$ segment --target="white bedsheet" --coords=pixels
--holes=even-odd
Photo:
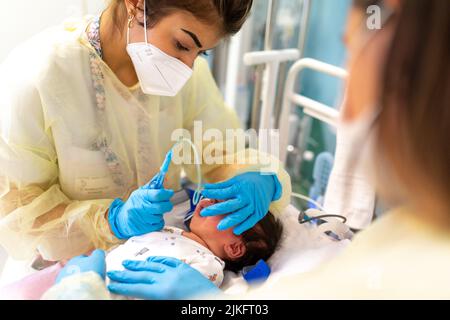
[[[284,233],[280,248],[268,262],[272,271],[271,275],[268,280],[264,285],[270,285],[278,280],[280,277],[293,274],[304,273],[313,270],[323,263],[331,259],[341,252],[350,242],[349,240],[337,241],[324,234],[317,234],[316,227],[309,224],[299,225],[298,220],[299,211],[294,207],[290,205],[281,218],[284,226]],[[222,288],[226,294],[242,294],[248,290],[249,286],[241,275],[226,271],[225,280]]]

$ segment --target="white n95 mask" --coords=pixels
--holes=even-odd
[[[129,36],[130,34],[130,26],[128,26],[127,39],[127,51],[132,61],[143,92],[150,95],[164,96],[168,96],[172,97],[177,95],[191,77],[193,73],[192,69],[179,60],[167,54],[152,44],[148,43],[147,32],[147,28],[146,1],[144,1],[144,16],[145,42],[130,44]]]

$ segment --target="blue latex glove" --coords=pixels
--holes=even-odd
[[[167,190],[161,189],[157,190],[151,189],[146,185],[132,193],[128,200],[124,202],[120,199],[116,199],[110,207],[108,218],[111,229],[117,238],[122,239],[128,239],[135,236],[138,236],[153,232],[162,230],[164,226],[164,222],[163,215],[173,210],[173,206],[170,200],[175,193],[171,190]]]
[[[267,215],[271,203],[280,199],[282,194],[282,187],[276,175],[274,174],[270,175],[254,172],[250,172],[238,176],[228,181],[222,183],[205,185],[202,194],[206,198],[226,201],[204,209],[200,215],[204,217],[228,214],[218,225],[218,229],[222,231],[234,227],[234,234],[239,235],[252,228]]]
[[[109,284],[108,288],[112,293],[135,298],[150,300],[175,300],[188,299],[203,295],[216,295],[222,292],[213,283],[192,267],[174,258],[160,257],[151,257],[145,261],[124,261],[123,264],[127,270],[123,271],[114,271],[108,272],[108,277],[113,281]]]
[[[96,250],[89,256],[84,255],[71,259],[60,272],[57,277],[56,282],[57,284],[65,278],[78,274],[92,271],[100,275],[104,280],[106,276],[106,271],[105,252],[102,250]]]

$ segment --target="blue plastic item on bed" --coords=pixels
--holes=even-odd
[[[269,277],[271,273],[271,270],[269,266],[265,261],[261,260],[254,266],[243,268],[242,274],[244,278],[249,284],[260,283],[266,281]]]

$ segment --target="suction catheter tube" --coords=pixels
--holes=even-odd
[[[199,152],[195,144],[190,140],[186,138],[182,138],[175,144],[169,153],[170,153],[170,158],[169,165],[173,155],[173,150],[178,146],[183,143],[187,143],[190,146],[194,153],[194,159],[196,167],[197,175],[198,186],[194,193],[193,200],[193,204],[196,205],[200,202],[202,197],[201,193],[203,189],[202,177],[200,161],[200,157]]]
[[[319,208],[318,212],[324,213],[320,215],[316,215],[312,217],[307,216],[306,213],[302,213],[300,217],[299,218],[299,223],[302,224],[326,218],[334,218],[341,219],[344,225],[347,221],[347,218],[343,216],[335,214],[328,214],[321,205],[312,199],[308,197],[301,194],[296,193],[292,193],[292,196],[299,199],[306,201],[307,201],[313,204],[318,208]]]

